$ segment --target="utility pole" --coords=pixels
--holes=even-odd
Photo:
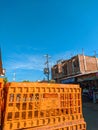
[[[47,57],[46,58],[46,62],[45,63],[46,67],[44,69],[44,73],[47,77],[47,81],[49,82],[49,73],[50,75],[49,66],[49,60],[50,56],[47,54],[43,56]]]

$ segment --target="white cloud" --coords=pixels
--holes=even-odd
[[[29,69],[38,70],[42,71],[44,66],[44,60],[42,56],[40,55],[18,55],[14,57],[13,55],[12,57],[10,56],[11,57],[7,60],[10,60],[5,62],[7,62],[5,68],[6,66],[6,68],[8,71],[13,70],[20,69],[31,70]]]
[[[15,54],[15,55],[8,57],[8,61],[6,61],[5,67],[7,71],[20,70],[18,69],[24,70],[22,69],[27,70],[36,70],[43,71],[43,69],[45,66],[45,62],[46,60],[44,56],[40,54],[38,55],[39,54],[35,55],[24,54],[18,55],[20,54]],[[51,58],[49,60],[49,66],[51,67],[58,62],[57,61],[57,60],[62,59],[62,60],[69,59],[72,55],[71,56],[71,51],[67,51],[69,52],[58,53],[60,54],[51,55]]]

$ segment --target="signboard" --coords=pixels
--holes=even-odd
[[[43,94],[43,97],[41,101],[41,110],[55,109],[60,108],[60,99],[58,94],[54,93],[47,93]]]
[[[62,80],[61,79],[61,83],[71,83],[75,82],[75,78],[70,78]]]

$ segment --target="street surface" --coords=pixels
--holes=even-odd
[[[96,104],[90,102],[87,102],[83,103],[83,112],[84,118],[87,124],[87,130],[98,130],[98,103]]]

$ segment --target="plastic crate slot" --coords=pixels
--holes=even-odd
[[[16,103],[16,108],[19,112],[20,108],[20,103]]]
[[[9,96],[9,102],[14,102],[14,94],[12,92]]]
[[[12,112],[8,112],[7,118],[8,122],[10,120],[12,120]]]
[[[28,114],[28,119],[32,119],[32,111],[29,111]]]
[[[13,125],[14,124],[10,123],[10,129],[12,129]]]
[[[37,118],[38,116],[38,111],[34,111],[34,117]]]
[[[23,103],[22,106],[22,110],[26,110],[27,106],[26,108],[27,104],[28,103]]]
[[[21,94],[17,94],[16,97],[16,102],[20,102],[21,100]]]
[[[33,103],[31,101],[28,105],[28,110],[32,110],[33,108]]]
[[[19,112],[15,112],[15,119],[19,118]]]
[[[22,119],[26,119],[26,112],[22,112]]]

